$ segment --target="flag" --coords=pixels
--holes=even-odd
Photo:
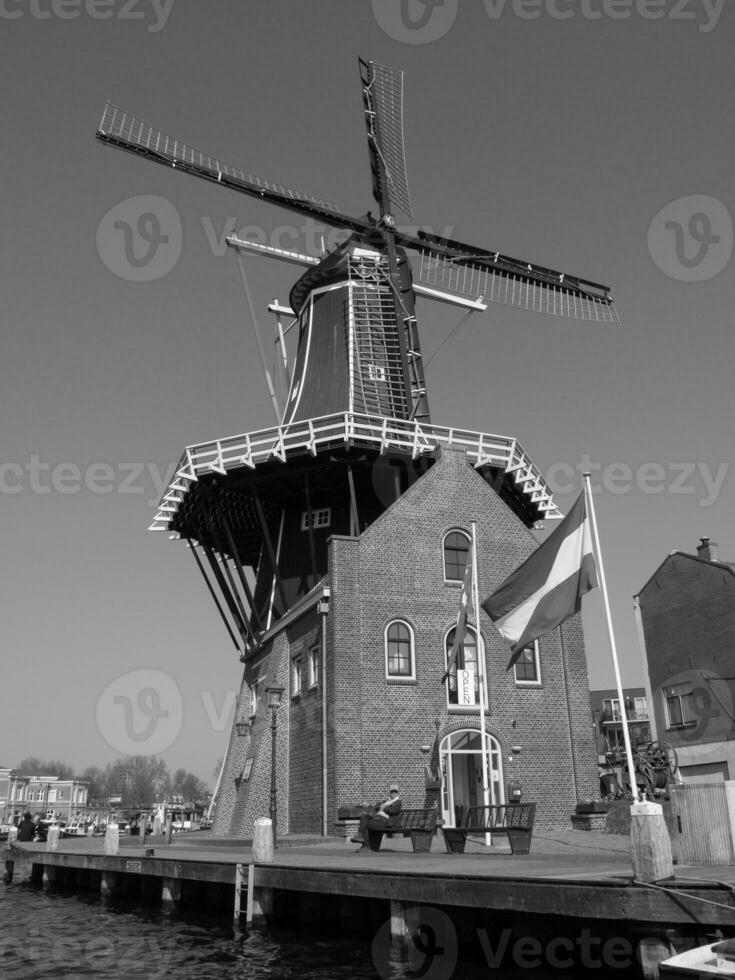
[[[447,668],[441,679],[441,683],[445,683],[452,669],[455,665],[466,634],[467,613],[472,600],[472,547],[470,546],[467,557],[467,561],[460,598],[460,602],[452,649],[448,662]]]
[[[566,517],[557,528],[481,605],[504,637],[512,644],[511,651],[512,655],[508,668],[515,662],[524,648],[562,623],[580,609],[582,595],[598,585],[584,494],[581,494]]]

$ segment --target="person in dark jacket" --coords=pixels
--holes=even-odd
[[[365,813],[360,818],[358,834],[350,839],[354,843],[361,843],[363,848],[367,848],[367,833],[369,829],[388,830],[397,825],[397,817],[400,812],[402,805],[397,784],[391,784],[389,791],[389,797],[384,802],[377,804],[373,813]]]
[[[35,836],[36,827],[32,820],[31,812],[25,812],[18,827],[17,842],[31,842]]]

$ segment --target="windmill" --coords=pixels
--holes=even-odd
[[[358,535],[429,466],[440,444],[464,447],[476,468],[527,526],[560,515],[543,477],[515,439],[440,427],[431,423],[414,299],[418,295],[453,303],[470,310],[484,310],[489,301],[535,312],[608,323],[620,322],[608,287],[480,247],[422,232],[403,231],[396,220],[396,209],[411,217],[403,132],[403,71],[361,60],[359,64],[374,197],[379,215],[348,216],[333,203],[245,172],[157,130],[108,102],[96,136],[102,142],[344,230],[348,239],[325,256],[308,256],[230,237],[227,242],[240,254],[247,249],[308,267],[290,293],[290,307],[273,306],[274,312],[292,314],[299,333],[285,406],[280,409],[268,374],[269,389],[279,416],[275,428],[188,447],[151,527],[187,540],[234,643],[243,655],[260,645],[270,626],[320,583],[326,567],[326,537],[332,533]]]

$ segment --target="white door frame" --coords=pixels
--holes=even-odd
[[[473,722],[469,722],[467,727],[450,732],[441,741],[439,751],[440,770],[442,779],[441,798],[444,826],[455,827],[455,806],[451,756],[456,755],[482,755],[479,745],[481,733],[479,727],[470,727]],[[501,748],[498,740],[488,733],[487,737],[490,755],[488,777],[491,804],[500,804],[505,802]],[[469,733],[477,736],[478,748],[454,749],[451,741]]]

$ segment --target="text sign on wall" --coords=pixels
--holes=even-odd
[[[470,706],[475,705],[475,671],[472,669],[463,669],[457,671],[458,690],[458,704],[462,706]]]

